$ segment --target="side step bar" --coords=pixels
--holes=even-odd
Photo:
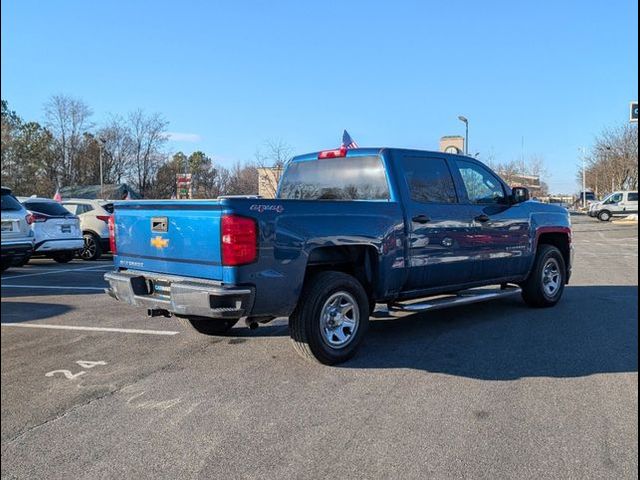
[[[454,306],[465,305],[513,296],[521,293],[521,289],[516,286],[508,286],[498,289],[473,289],[462,291],[456,294],[443,297],[437,297],[416,303],[397,303],[389,306],[389,311],[420,312],[430,310],[435,310]]]

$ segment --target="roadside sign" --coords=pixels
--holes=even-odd
[[[630,103],[630,122],[635,123],[639,122],[638,121],[638,103],[639,102],[635,101]]]
[[[176,176],[176,182],[178,197],[180,199],[191,198],[191,187],[192,175],[189,173],[177,173]]]

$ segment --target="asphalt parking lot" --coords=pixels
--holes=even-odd
[[[2,274],[1,396],[2,478],[362,478],[637,478],[638,225],[615,225],[584,217],[574,217],[575,273],[561,303],[551,310],[530,310],[517,298],[392,319],[377,315],[358,357],[343,366],[327,367],[311,364],[298,357],[289,343],[285,319],[254,330],[236,326],[230,337],[196,337],[172,319],[148,319],[143,311],[121,305],[102,293],[102,274],[110,268],[109,260],[61,265],[44,259]]]

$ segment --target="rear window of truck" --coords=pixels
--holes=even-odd
[[[379,156],[355,156],[292,162],[286,170],[281,181],[278,198],[283,199],[316,200],[389,200],[389,190],[384,166]]]

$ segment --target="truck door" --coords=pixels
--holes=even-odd
[[[449,164],[445,157],[418,154],[412,152],[401,156],[399,164],[401,168],[399,180],[406,184],[401,187],[405,194],[405,210],[408,233],[408,276],[403,290],[411,291],[456,284],[471,280],[469,252],[465,251],[464,240],[473,226],[469,206],[459,203],[454,181]]]
[[[458,181],[464,190],[462,202],[466,203],[470,210],[472,226],[470,233],[465,240],[473,258],[473,275],[478,280],[499,279],[523,274],[528,267],[531,253],[530,230],[530,221],[527,207],[522,204],[511,205],[508,199],[508,192],[503,183],[495,174],[477,161],[456,159]]]

